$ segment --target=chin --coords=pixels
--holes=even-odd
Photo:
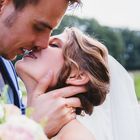
[[[16,56],[12,56],[8,58],[10,60],[14,60],[18,57]]]
[[[31,75],[33,75],[32,72],[30,74],[29,72],[26,64],[23,64],[25,63],[21,60],[20,60],[16,62],[15,67],[18,75],[23,82],[27,90],[29,86],[30,87],[34,87],[34,83],[36,86],[37,80]]]
[[[15,68],[18,75],[21,79],[24,79],[24,77],[26,73],[27,68],[26,67],[22,61],[23,60],[20,60],[15,63]]]
[[[2,55],[2,57],[8,60],[12,60],[16,59],[17,56],[15,55]]]
[[[39,77],[35,72],[31,65],[30,65],[23,60],[20,60],[15,63],[15,68],[18,75],[24,82],[30,81],[28,82],[32,81],[31,82],[33,81],[36,82],[34,81],[38,82]]]

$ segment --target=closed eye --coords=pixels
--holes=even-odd
[[[54,44],[53,43],[49,44],[51,47],[60,48],[57,44]]]
[[[44,31],[46,28],[40,24],[34,24],[33,27],[35,31],[40,32]]]
[[[33,29],[38,32],[41,32],[47,30],[45,29],[49,29],[51,32],[53,28],[48,22],[35,19],[33,22]]]

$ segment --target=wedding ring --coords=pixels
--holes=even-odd
[[[75,108],[71,107],[71,113],[73,113],[77,110]]]
[[[81,116],[85,116],[85,111],[83,109],[81,112]]]
[[[72,107],[65,107],[64,112],[65,114],[70,113],[74,113],[76,109]]]

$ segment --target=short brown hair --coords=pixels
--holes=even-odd
[[[15,8],[15,9],[19,10],[23,9],[26,5],[31,4],[36,4],[40,1],[38,0],[13,0],[13,1]],[[79,4],[82,2],[79,0],[67,0],[69,1],[69,5],[73,5],[75,3]]]

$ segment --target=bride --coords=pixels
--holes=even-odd
[[[20,61],[16,62],[16,69],[18,74],[23,81],[26,87],[27,91],[31,91],[35,86],[38,81],[41,77],[45,76],[46,72],[51,69],[53,73],[53,76],[50,84],[48,90],[54,90],[58,88],[64,87],[68,85],[80,86],[81,85],[86,88],[86,92],[77,95],[78,98],[80,98],[82,106],[81,108],[76,108],[76,115],[80,115],[84,113],[91,115],[94,107],[92,106],[99,105],[104,101],[109,89],[109,77],[107,57],[107,50],[101,43],[96,40],[86,36],[77,29],[75,28],[66,29],[61,35],[51,37],[48,48],[40,51],[41,52],[32,52],[28,54]],[[64,139],[69,140],[69,139],[78,140],[84,140],[86,139],[91,140],[95,140],[93,134],[83,125],[76,119],[75,119],[64,126],[59,132],[53,139],[60,139],[60,140]],[[27,95],[29,100],[31,98],[30,95]],[[51,111],[51,106],[50,109]]]
[[[138,118],[137,110],[137,106],[136,99],[133,93],[134,93],[133,84],[130,78],[125,70],[110,56],[108,58],[107,48],[106,50],[105,46],[96,40],[89,37],[85,35],[75,28],[66,29],[61,35],[51,37],[48,48],[40,51],[41,52],[32,52],[28,54],[20,61],[16,62],[16,69],[18,74],[21,78],[25,84],[27,91],[33,89],[37,82],[45,73],[51,69],[53,71],[53,75],[51,83],[48,90],[52,90],[69,85],[76,85],[74,86],[84,85],[87,91],[86,93],[78,94],[77,97],[80,98],[82,106],[81,108],[76,108],[77,118],[65,125],[53,139],[62,140],[67,140],[71,139],[76,140],[96,140],[115,140],[128,139],[132,134],[134,140],[139,137],[137,134],[138,129],[136,124],[135,126],[136,115]],[[94,112],[93,110],[93,106],[101,105],[104,101],[104,104],[98,107],[94,107]],[[109,90],[109,83],[111,79],[110,88]],[[110,92],[107,96],[107,94],[110,89]],[[133,100],[132,104],[129,102]],[[28,95],[28,99],[31,97]],[[82,117],[85,114],[89,114]],[[108,68],[108,63],[109,65],[109,71]]]

